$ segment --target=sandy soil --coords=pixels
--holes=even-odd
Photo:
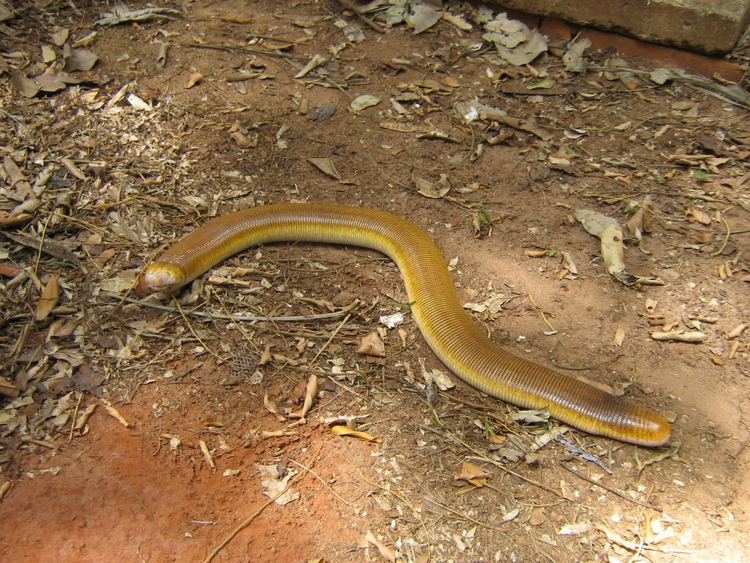
[[[0,235],[0,344],[8,393],[0,412],[0,520],[5,524],[0,547],[4,561],[376,561],[745,561],[750,555],[748,537],[750,330],[731,335],[750,318],[750,121],[748,111],[679,82],[658,86],[646,78],[569,73],[552,53],[525,67],[499,66],[489,50],[470,51],[482,32],[464,32],[444,21],[416,36],[401,24],[381,35],[364,26],[362,43],[347,42],[338,22],[359,22],[335,2],[278,3],[227,1],[186,3],[178,20],[97,27],[98,2],[27,8],[3,31],[5,64],[29,77],[43,72],[42,45],[62,55],[49,36],[59,28],[70,29],[69,44],[97,31],[86,47],[100,57],[92,70],[70,72],[85,82],[26,99],[7,80],[0,84],[4,194]],[[473,313],[499,343],[529,358],[602,383],[673,420],[674,436],[664,449],[640,448],[570,430],[538,450],[534,440],[559,428],[557,422],[524,423],[516,408],[486,397],[461,382],[429,402],[419,365],[441,369],[407,312],[401,331],[381,329],[387,356],[374,359],[357,353],[358,340],[378,329],[378,316],[403,311],[406,298],[397,268],[375,251],[288,243],[247,251],[179,295],[181,313],[169,297],[143,303],[122,301],[136,272],[175,238],[214,215],[242,207],[294,200],[370,206],[405,216],[429,231],[447,256],[462,300],[480,304],[494,298],[503,307]],[[641,243],[627,242],[627,271],[661,279],[665,285],[625,286],[604,273],[598,242],[572,216],[582,206],[626,222],[648,195],[652,199],[653,224]],[[467,124],[454,110],[455,103],[476,98],[525,121],[534,116],[536,133],[482,120]],[[291,479],[287,505],[272,503],[261,482],[261,466],[272,466]],[[51,175],[21,224],[10,224],[21,200],[9,197],[25,181],[34,187],[48,166]],[[269,399],[282,415],[301,407],[310,374],[318,375],[321,389],[305,423],[269,412]],[[268,316],[304,315],[307,321],[234,323],[220,318],[228,312]],[[453,189],[434,200],[417,193],[414,177],[436,182],[445,173]],[[330,422],[347,418],[377,441],[334,436]],[[702,331],[701,343],[656,342],[650,332]],[[42,290],[55,276],[61,288],[48,315],[39,315]],[[453,479],[466,461],[490,473],[476,485]],[[354,113],[349,105],[360,94],[378,95],[380,104]],[[331,159],[341,182],[310,165],[309,158]],[[318,53],[329,62],[299,78],[294,76]],[[320,316],[356,300],[362,305],[329,319]],[[551,77],[555,87],[508,94]],[[420,132],[439,131],[456,141],[419,137]],[[458,3],[451,10],[470,19],[471,10]],[[591,62],[602,66],[609,55],[598,53]],[[89,406],[97,410],[74,428]]]

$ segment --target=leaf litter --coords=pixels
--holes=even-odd
[[[219,176],[224,185],[208,196],[203,188],[210,177],[204,170],[212,156],[208,152],[185,153],[180,140],[191,137],[190,128],[173,130],[171,112],[188,121],[192,114],[162,93],[125,80],[112,84],[82,81],[84,72],[98,72],[97,56],[104,60],[109,56],[98,43],[108,30],[99,30],[99,39],[85,32],[57,30],[54,47],[37,51],[36,68],[25,76],[26,69],[7,53],[3,60],[13,65],[12,85],[21,93],[42,99],[40,91],[57,97],[59,115],[75,120],[56,125],[64,133],[42,154],[5,135],[2,214],[7,216],[0,252],[20,267],[10,280],[3,279],[4,304],[11,304],[1,322],[14,329],[2,338],[11,361],[4,374],[8,399],[0,413],[4,437],[24,436],[23,448],[48,450],[55,438],[73,431],[75,437],[97,424],[97,403],[124,426],[142,423],[125,417],[117,403],[98,403],[89,396],[109,380],[107,393],[136,392],[147,380],[130,388],[115,375],[115,368],[129,373],[161,366],[178,349],[206,355],[203,339],[226,357],[235,353],[226,335],[240,335],[240,330],[230,323],[218,340],[211,331],[218,329],[198,321],[188,329],[172,307],[172,311],[154,312],[153,322],[121,323],[117,315],[143,317],[144,309],[125,300],[116,315],[106,318],[101,309],[82,308],[85,298],[99,304],[105,290],[125,297],[147,252],[187,230],[186,217],[215,215],[228,207],[256,205],[279,199],[259,183],[256,173],[230,165]],[[450,76],[396,81],[383,90],[372,84],[365,89],[384,101],[372,110],[386,136],[381,139],[394,167],[382,167],[406,185],[415,176],[451,178],[452,188],[433,182],[436,202],[457,208],[456,216],[444,210],[434,225],[471,225],[470,205],[486,202],[497,188],[494,184],[512,185],[517,179],[498,177],[487,181],[486,164],[499,150],[520,150],[517,161],[528,168],[535,186],[554,180],[549,189],[558,189],[557,178],[579,177],[592,184],[598,209],[611,217],[628,216],[627,230],[621,229],[629,265],[635,254],[649,252],[662,261],[653,266],[655,275],[660,270],[678,269],[677,258],[664,256],[658,243],[666,236],[675,247],[717,261],[716,280],[742,284],[747,275],[747,256],[741,255],[742,225],[734,210],[748,210],[742,171],[749,134],[741,126],[725,127],[727,137],[665,151],[663,161],[671,168],[659,170],[660,156],[643,165],[624,152],[616,158],[592,158],[589,161],[575,154],[598,134],[583,114],[535,112],[533,101],[520,103],[511,97],[502,106],[490,96],[474,97],[469,80]],[[406,20],[421,37],[446,31],[478,34],[462,44],[461,35],[437,49],[389,62],[384,68],[424,67],[426,60],[444,69],[464,69],[477,62],[489,86],[500,89],[517,80],[528,90],[553,92],[571,79],[544,66],[556,56],[548,46],[533,56],[536,38],[489,9],[453,5],[412,8],[405,3],[385,3],[384,9],[368,12],[377,21],[397,27]],[[357,343],[372,327],[359,320],[344,322],[319,362],[328,366],[331,380],[294,372],[301,389],[294,400],[289,390],[259,396],[278,425],[289,424],[279,409],[288,414],[300,406],[310,421],[315,410],[328,408],[333,388],[357,401],[372,386],[379,402],[398,389],[364,369],[341,349],[355,352]],[[659,96],[648,83],[668,85],[671,95],[688,96],[679,86],[690,82],[666,71],[635,72],[617,59],[606,62],[606,70],[598,70],[595,54],[575,43],[566,47],[570,72],[582,72],[581,89],[569,101],[596,115],[604,101],[624,87],[627,91]],[[363,92],[362,77],[338,70],[351,48],[304,50],[305,41],[314,46],[316,33],[328,24],[321,18],[297,18],[305,31],[294,41],[276,42],[260,38],[229,47],[264,50],[266,45],[269,66],[281,51],[307,86]],[[683,296],[697,316],[720,318],[720,326],[678,315],[670,319],[676,299],[666,299],[664,318],[643,317],[646,322],[670,329],[661,331],[671,337],[699,332],[724,362],[732,358],[743,362],[747,351],[746,317],[727,310],[723,299],[714,306],[710,294],[702,302],[688,291]],[[707,120],[709,102],[696,94],[675,104],[652,125],[640,123],[640,115],[627,115],[611,123],[613,135],[641,135],[649,144],[692,129],[718,132]],[[281,268],[250,259],[263,274],[232,286],[238,300],[223,304],[241,312],[261,307],[255,316],[281,316],[284,306],[297,308],[300,316],[314,316],[313,306],[300,299],[264,306],[263,299],[289,295]],[[268,143],[280,150],[294,151],[299,131],[297,123],[255,125],[244,119],[242,108],[210,98],[211,110],[218,116],[230,111],[238,125],[233,140],[239,150],[261,149]],[[531,444],[548,434],[543,417],[527,425],[518,425],[530,414],[512,412],[496,421],[488,445],[502,447],[484,452],[496,460],[523,460],[532,449]],[[321,331],[310,327],[292,329],[302,340],[274,339],[273,354],[264,342],[253,359],[269,354],[264,371],[307,367],[311,356],[305,342],[309,338],[314,347],[328,340],[339,321]],[[420,522],[420,498],[408,482],[423,472],[404,468],[404,459],[375,448],[373,459],[384,461],[380,476],[404,501],[395,497],[402,512]],[[471,153],[472,159],[445,161],[426,160],[430,167],[410,167],[408,142],[389,135],[398,133],[424,145],[432,140],[451,140],[460,156]],[[557,274],[562,259],[565,284],[584,284],[598,263],[588,264],[579,248],[559,250],[555,257]],[[484,400],[457,390],[440,394],[433,413],[424,410],[424,417],[455,424],[449,409],[462,413],[475,408],[467,403]],[[419,543],[406,534],[387,536],[376,530],[389,554],[424,554],[425,545],[445,549],[445,544],[424,532]],[[525,314],[513,300],[488,288],[474,310],[490,323],[498,315]],[[214,285],[198,283],[180,298],[184,309],[197,305],[220,311],[222,306],[208,288]],[[532,57],[545,63],[511,66],[497,63],[500,50],[493,39],[481,46],[481,33],[500,33],[510,56]],[[551,546],[557,533],[591,534],[583,528],[590,519],[583,516],[581,525],[563,518],[539,540]],[[489,188],[462,193],[457,186],[470,184],[455,162],[464,162],[482,175]],[[595,540],[611,549],[633,547],[631,530],[614,531]],[[626,350],[640,336],[627,318],[619,321],[626,329],[607,332],[608,341],[614,331],[616,344]],[[114,9],[108,16],[115,23],[139,21],[142,27],[156,14],[121,8],[119,22]],[[384,425],[371,430],[341,430],[375,443],[381,433],[389,443],[399,439]],[[473,553],[470,529],[452,533],[446,541],[463,553]],[[79,131],[89,131],[74,150],[60,141],[75,121]],[[220,448],[212,450],[208,440],[198,441],[207,465],[209,460],[221,467]],[[285,185],[285,199],[310,198],[310,186]],[[551,197],[569,205],[573,196],[586,197],[580,183]],[[673,205],[658,192],[665,183],[688,196]],[[524,511],[515,508],[498,510],[498,520],[512,522],[524,519]],[[269,430],[269,440],[294,439],[299,436],[287,428]],[[90,374],[92,384],[72,394],[68,382]],[[648,211],[645,200],[633,192],[652,191],[660,206]],[[541,472],[551,471],[556,458],[532,458]],[[472,100],[460,111],[461,123],[452,122],[451,109],[460,101]],[[615,211],[623,189],[628,200],[645,202]],[[415,339],[408,314],[403,348]],[[471,505],[460,512],[466,524],[478,516]],[[398,346],[395,333],[388,337],[377,335],[390,350]],[[650,531],[661,542],[672,542],[670,532]],[[12,115],[21,115],[25,106],[2,105]],[[669,463],[668,456],[649,464],[649,471]],[[80,190],[80,202],[65,197],[65,191]],[[210,82],[194,81],[191,90],[199,92]],[[252,342],[263,333],[244,328]],[[641,281],[632,285],[634,291],[650,291]],[[10,481],[4,481],[2,495],[12,494]],[[668,279],[668,291],[679,287],[675,277]],[[332,112],[320,125],[342,117]],[[64,71],[54,66],[64,60],[71,67]],[[338,159],[340,148],[332,144],[330,154]],[[526,482],[533,492],[551,493]],[[432,383],[435,370],[422,369]],[[310,392],[309,383],[315,377],[317,393]],[[714,345],[718,339],[728,347],[721,351]],[[236,21],[236,25],[254,25],[249,19]],[[418,427],[402,433],[417,437]],[[568,483],[565,496],[576,498]],[[304,259],[295,268],[311,268]],[[456,274],[462,286],[473,284]],[[271,481],[284,481],[278,470]],[[335,363],[323,362],[329,351]],[[546,249],[562,247],[557,244],[539,245]],[[397,359],[386,357],[386,369]],[[594,451],[605,453],[594,439]],[[453,506],[452,496],[440,504]],[[448,441],[434,444],[438,452]],[[391,520],[400,524],[398,510]],[[50,280],[57,280],[57,296]],[[282,77],[280,68],[269,74]],[[170,345],[160,350],[157,341]],[[166,16],[190,15],[167,12]],[[642,241],[636,249],[631,240]]]

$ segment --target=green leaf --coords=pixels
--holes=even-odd
[[[696,181],[701,182],[707,182],[710,180],[711,176],[706,172],[702,170],[697,170],[693,172],[693,177]]]
[[[556,83],[555,80],[550,77],[547,77],[540,81],[533,84],[528,87],[529,90],[540,89],[548,89],[554,87]]]

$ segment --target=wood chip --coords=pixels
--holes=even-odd
[[[266,364],[270,362],[272,359],[271,347],[270,344],[266,344],[264,351],[261,356],[259,360],[259,365],[261,366]]]
[[[191,74],[189,78],[184,87],[186,89],[190,89],[202,81],[204,77],[201,73],[197,72]]]
[[[202,440],[199,440],[199,446],[202,453],[207,463],[211,469],[215,469],[215,464],[206,442]]]
[[[292,418],[304,419],[311,408],[315,399],[317,396],[319,387],[318,383],[318,379],[315,374],[311,374],[306,385],[306,393],[304,403],[302,409],[289,415]]]
[[[90,403],[80,414],[75,422],[74,426],[74,430],[78,431],[83,429],[87,423],[89,418],[95,411],[97,407],[97,403]]]
[[[126,427],[130,427],[130,424],[124,417],[116,408],[105,402],[102,402],[102,406],[104,407],[108,414],[117,420],[121,424]]]
[[[735,339],[741,336],[748,327],[749,325],[746,323],[741,323],[731,330],[725,333],[725,338],[729,340]]]
[[[707,339],[707,335],[698,331],[694,331],[690,332],[651,332],[651,338],[658,341],[667,341],[691,343],[701,343]]]
[[[618,347],[622,347],[624,341],[625,335],[625,331],[622,327],[618,327],[615,332],[614,338],[612,343],[616,346]]]
[[[331,428],[331,430],[335,435],[343,437],[354,437],[358,439],[375,443],[381,443],[383,438],[376,437],[366,432],[359,431],[353,430],[345,426],[341,425],[336,425]]]
[[[15,398],[19,396],[20,390],[10,381],[4,377],[0,377],[0,395],[7,396],[5,397]]]
[[[60,161],[65,167],[71,175],[80,180],[86,180],[86,175],[68,158],[62,158]]]
[[[11,481],[4,481],[0,486],[0,501],[4,499],[13,487],[13,482]]]
[[[365,538],[367,542],[375,546],[378,550],[381,556],[387,561],[392,562],[392,563],[396,561],[396,554],[394,550],[386,545],[375,537],[372,532],[368,530]]]

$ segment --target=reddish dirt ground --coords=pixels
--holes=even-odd
[[[57,26],[71,29],[71,42],[98,31],[89,48],[100,58],[81,85],[25,99],[5,80],[0,108],[9,130],[0,133],[8,191],[11,159],[31,183],[52,162],[54,178],[26,224],[3,228],[16,239],[0,237],[2,264],[34,273],[16,284],[3,280],[0,350],[8,360],[2,375],[33,401],[11,411],[29,428],[0,425],[0,482],[9,484],[0,504],[3,561],[204,561],[244,520],[251,519],[215,555],[214,561],[746,561],[749,557],[750,329],[733,339],[726,334],[748,321],[750,265],[750,133],[748,111],[686,85],[608,80],[602,72],[568,73],[552,53],[525,67],[503,67],[466,47],[482,40],[480,31],[462,32],[444,21],[418,36],[398,25],[382,36],[366,28],[362,43],[347,43],[336,21],[358,22],[335,2],[247,3],[232,0],[185,4],[181,19],[97,28],[98,2],[27,9],[7,24],[5,60],[18,67],[12,52],[26,52],[28,77],[44,70],[39,53]],[[440,369],[408,313],[402,331],[384,330],[386,357],[375,361],[357,353],[357,341],[378,328],[378,316],[398,312],[407,300],[397,268],[374,251],[287,243],[247,251],[227,263],[252,270],[228,287],[202,279],[180,297],[185,319],[169,298],[145,303],[119,302],[127,293],[114,282],[129,278],[167,244],[213,215],[248,206],[293,201],[345,203],[385,209],[419,224],[435,238],[448,260],[459,258],[452,272],[462,301],[479,303],[501,295],[501,311],[472,313],[499,343],[524,356],[623,391],[627,399],[663,413],[673,421],[673,440],[654,451],[570,431],[561,437],[597,459],[597,466],[556,441],[536,451],[533,440],[557,425],[518,422],[517,410],[461,384],[428,402],[418,362]],[[662,278],[666,285],[626,287],[604,273],[597,240],[570,219],[577,207],[591,208],[625,222],[647,194],[653,198],[654,225],[640,247],[630,240],[625,254],[629,272]],[[453,104],[475,98],[551,130],[548,140],[516,128],[459,120]],[[299,498],[281,506],[264,494],[259,465],[296,472],[289,490]],[[300,408],[311,372],[323,385],[305,424],[278,418],[263,404],[266,394],[282,413]],[[85,276],[72,261],[18,242],[18,234],[39,235],[61,244],[88,268]],[[62,297],[47,319],[35,319],[41,287],[53,274],[61,279]],[[649,333],[669,326],[706,333],[703,344],[656,342]],[[228,322],[216,316],[226,313],[315,316],[307,322]],[[414,176],[436,181],[447,173],[452,189],[447,198],[428,199],[416,192]],[[335,436],[326,419],[347,417],[379,442]],[[558,94],[507,95],[508,85],[534,85],[547,75],[555,78]],[[467,460],[490,473],[486,486],[474,487],[453,478]],[[387,121],[441,131],[458,140],[457,144],[382,127]],[[310,165],[308,157],[330,158],[344,181],[338,182]],[[38,415],[71,394],[63,425]],[[378,94],[382,103],[356,114],[348,105],[359,94]],[[363,304],[350,314],[321,320],[329,303],[342,308],[358,298]],[[125,86],[154,108],[140,111],[116,94]],[[317,53],[330,61],[304,78],[294,76]],[[54,322],[74,319],[77,329],[66,336],[49,336]],[[82,430],[69,428],[88,405],[98,406]],[[560,252],[568,252],[580,274],[567,275]],[[326,103],[337,107],[330,119],[311,119]],[[106,400],[129,422],[127,428],[106,411]],[[242,82],[230,78],[240,70],[263,74]],[[492,230],[474,231],[476,219],[492,219]],[[528,257],[525,250],[555,250],[542,257]],[[618,328],[625,332],[622,347],[612,344]],[[497,146],[487,141],[497,132],[508,137]],[[747,66],[747,53],[740,48],[735,62]],[[80,363],[59,351],[80,351]],[[277,357],[261,362],[266,345]],[[460,2],[451,11],[471,14]],[[3,199],[4,214],[16,206]]]

